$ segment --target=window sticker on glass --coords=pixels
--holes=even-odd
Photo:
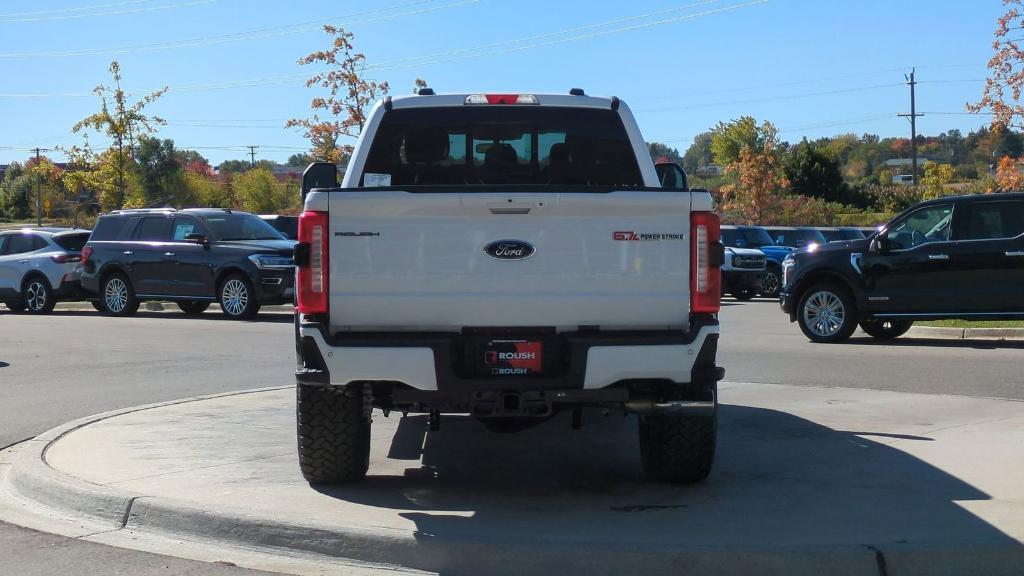
[[[368,173],[364,173],[364,187],[387,187],[391,186],[391,174]]]
[[[195,227],[194,223],[189,223],[187,224],[177,224],[175,227],[173,238],[176,241],[181,241],[185,239],[187,235],[191,234]]]

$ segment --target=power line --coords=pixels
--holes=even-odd
[[[13,53],[0,53],[0,59],[21,59],[82,56],[144,52],[180,48],[206,46],[230,42],[269,38],[319,30],[323,24],[346,19],[372,15],[436,2],[439,0],[419,0],[398,5],[348,14],[327,19],[323,19],[225,34],[162,42],[114,47],[94,48],[60,51]],[[481,0],[463,0],[458,2],[415,10],[345,22],[345,26],[390,20],[406,16],[422,14],[477,3]]]
[[[82,11],[141,4],[151,2],[154,0],[129,0],[121,2],[87,6],[37,11],[24,12],[0,14],[0,18],[24,16],[31,16]]]
[[[701,2],[634,16],[605,21],[597,23],[505,41],[486,44],[470,48],[464,48],[422,56],[393,60],[379,65],[394,65],[415,62],[420,60],[451,56],[471,52],[518,44],[578,32],[600,28],[621,23],[659,16],[721,2],[723,0],[706,0]]]
[[[399,63],[403,61],[387,62],[366,66],[366,70],[392,70],[436,64],[453,62],[488,56],[498,55],[544,47],[552,46],[580,40],[592,39],[609,35],[638,30],[728,12],[769,2],[771,0],[755,0],[748,2],[693,14],[664,19],[652,22],[617,28],[615,29],[520,46],[488,51],[479,51],[481,47],[469,48],[461,51],[470,53],[448,58],[437,58],[439,54],[424,56],[424,60],[411,63]],[[431,61],[427,58],[436,58]]]
[[[902,83],[889,83],[859,87],[837,89],[833,90],[784,95],[769,97],[689,105],[676,106],[642,109],[637,109],[636,112],[657,112],[681,110],[708,108],[723,106],[779,101],[850,93],[902,86]]]
[[[32,22],[62,20],[78,19],[92,17],[143,13],[185,7],[209,4],[218,0],[195,0],[190,2],[175,4],[150,7],[104,12],[99,12],[80,14],[69,14],[54,16],[24,17],[12,18],[0,18],[0,22]]]

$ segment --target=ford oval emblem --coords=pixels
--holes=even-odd
[[[527,242],[516,240],[499,240],[487,244],[484,248],[484,252],[493,258],[501,260],[520,260],[525,259],[531,256],[535,253],[535,247]]]

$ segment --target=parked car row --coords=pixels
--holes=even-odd
[[[739,299],[747,299],[757,294],[770,298],[778,297],[782,286],[783,261],[794,251],[835,242],[862,240],[875,233],[875,229],[866,229],[851,227],[796,227],[735,225],[722,225],[721,230],[721,238],[724,245],[729,248],[759,251],[764,254],[766,263],[760,278],[760,286],[752,293],[746,290],[735,291],[726,290]],[[723,267],[723,284],[727,284],[726,273],[729,268]]]
[[[224,209],[176,209],[119,210],[101,216],[92,231],[42,228],[0,232],[0,299],[10,310],[44,314],[51,311],[59,300],[90,300],[98,310],[117,317],[135,314],[141,302],[152,300],[173,301],[186,314],[200,314],[216,301],[228,318],[240,319],[253,318],[263,305],[291,303],[294,297],[293,241],[256,215]]]

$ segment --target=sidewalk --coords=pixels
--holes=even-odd
[[[723,383],[719,445],[715,470],[705,484],[679,487],[648,482],[640,476],[635,419],[586,411],[583,430],[571,431],[568,418],[560,417],[520,434],[492,435],[468,417],[445,417],[440,432],[428,432],[425,417],[375,414],[369,478],[358,486],[309,487],[297,472],[293,388],[224,395],[117,412],[68,424],[19,446],[0,461],[0,506],[49,516],[49,521],[87,540],[175,555],[198,555],[267,570],[277,561],[296,574],[391,570],[461,575],[777,574],[902,575],[1021,574],[1024,567],[1024,460],[1024,402],[845,389]]]

